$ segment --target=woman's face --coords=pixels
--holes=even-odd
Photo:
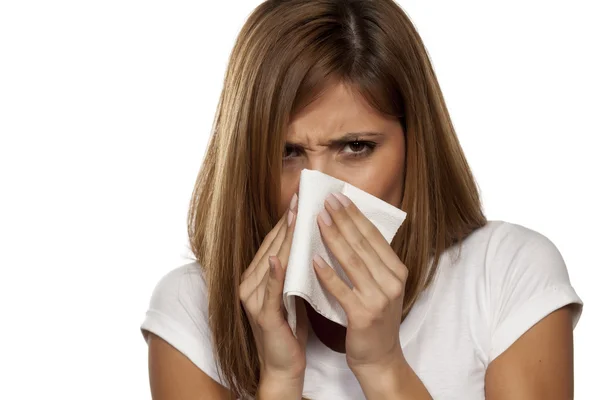
[[[283,215],[294,193],[298,191],[301,170],[305,168],[319,171],[349,183],[399,208],[403,193],[403,180],[405,165],[405,136],[400,122],[396,119],[381,114],[370,106],[358,92],[353,92],[347,86],[337,84],[329,87],[320,97],[298,113],[291,122],[287,134],[287,141],[283,156],[283,171],[281,179],[281,203],[279,215]]]

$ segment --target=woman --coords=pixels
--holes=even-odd
[[[194,191],[189,213],[189,237],[196,261],[173,270],[156,285],[142,330],[149,345],[150,384],[154,399],[219,399],[255,397],[262,399],[482,399],[564,399],[573,397],[573,331],[583,304],[571,286],[562,257],[552,242],[540,233],[504,221],[487,221],[482,211],[477,187],[458,141],[425,47],[410,20],[392,0],[267,0],[256,9],[243,27],[232,53],[208,151]],[[281,306],[283,282],[294,227],[300,171],[307,167],[346,181],[406,211],[408,216],[390,245],[350,201],[337,193],[329,196],[317,221],[324,240],[354,284],[351,291],[321,259],[315,257],[314,268],[322,284],[337,298],[349,318],[345,328],[322,317],[306,304],[298,302],[299,316],[297,337],[292,334]]]

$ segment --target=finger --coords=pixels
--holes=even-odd
[[[290,229],[289,222],[290,216],[288,215],[293,214],[291,211],[288,211],[286,222],[263,256],[261,260],[257,264],[254,270],[255,279],[254,279],[257,283],[268,271],[269,267],[268,258],[271,256],[277,256],[280,249]]]
[[[285,226],[283,221],[286,221],[286,214],[284,214],[275,226],[267,235],[264,239],[255,255],[254,259],[245,271],[242,276],[242,281],[246,279],[254,270],[257,264],[263,257],[280,231]]]
[[[254,259],[255,261],[251,270],[249,270],[247,277],[246,275],[247,280],[252,281],[253,286],[257,286],[259,281],[260,281],[268,270],[268,257],[276,255],[285,237],[287,230],[287,223],[283,222],[279,230],[265,251],[262,252],[262,256],[259,259],[256,255]],[[287,213],[282,219],[283,221],[287,221]]]
[[[262,258],[273,241],[282,228],[284,230],[286,219],[285,213],[279,220],[274,228],[269,233],[261,245],[255,256],[256,260]]]
[[[261,247],[255,256],[251,264],[242,278],[245,279],[255,271],[257,265],[262,265],[265,267],[258,273],[261,277],[267,269],[267,264],[266,257],[276,254],[281,245],[282,235],[285,235],[287,229],[287,225],[289,225],[289,210],[296,212],[298,201],[298,197],[295,193],[290,203],[290,207],[287,212],[283,214],[278,223],[279,228],[275,234],[272,237],[269,244],[265,246],[261,245]],[[274,229],[269,234],[276,230]]]
[[[276,254],[277,250],[281,245],[286,233],[286,224],[282,224],[281,228],[271,242],[267,249],[263,251],[263,256],[259,259],[255,256],[253,263],[246,272],[240,285],[240,297],[243,299],[250,298],[250,296],[257,296],[256,289],[260,287],[264,288],[266,281],[266,277],[268,269],[268,257]],[[260,291],[260,294],[257,304],[262,304],[262,299],[264,291]]]
[[[292,224],[287,227],[287,231],[284,239],[281,243],[280,250],[277,253],[276,257],[284,272],[285,277],[285,273],[289,256],[289,247],[291,247],[291,242],[293,234],[293,230],[295,225],[295,214],[290,211],[288,222]],[[257,276],[256,279],[259,279],[261,273],[263,274],[257,286],[258,293],[262,293],[267,284],[269,276],[269,270],[268,268],[263,271],[262,267],[258,267],[256,271]],[[264,265],[270,266],[269,261],[268,263],[269,256],[266,255]],[[284,256],[286,265],[284,268],[282,261],[284,258]],[[274,240],[274,246],[277,244]],[[287,246],[287,250],[283,248]],[[286,240],[288,243],[286,246]]]
[[[287,229],[286,235],[277,254],[277,258],[280,260],[282,267],[284,271],[287,269],[291,247],[294,231],[296,219],[296,214],[290,211],[289,213],[288,220],[289,225]]]
[[[269,275],[268,271],[260,277],[256,277],[256,272],[240,285],[240,297],[244,306],[251,315],[255,318],[258,316],[263,306],[265,294],[265,289],[267,285]]]
[[[395,296],[398,289],[398,279],[387,265],[381,259],[372,246],[367,238],[360,231],[353,220],[349,215],[337,196],[331,194],[327,196],[325,206],[337,228],[348,244],[351,249],[362,259],[366,267],[381,290],[390,297]]]
[[[261,322],[263,327],[275,327],[274,324],[280,324],[283,319],[281,300],[283,295],[283,280],[284,272],[281,266],[280,260],[275,256],[269,257],[269,270],[266,287],[264,293],[264,299],[262,309],[262,315]]]
[[[349,198],[341,193],[335,193],[334,196],[339,200],[349,217],[351,218],[359,232],[366,238],[371,246],[383,262],[396,276],[400,280],[405,284],[408,274],[408,270],[376,226],[367,218]]]
[[[328,291],[335,297],[349,318],[353,309],[356,311],[362,308],[362,305],[360,300],[356,294],[335,272],[318,254],[313,259],[313,267],[319,280],[325,288]]]
[[[324,242],[337,260],[355,288],[365,296],[374,295],[380,291],[374,278],[363,260],[348,243],[339,230],[335,223],[334,224],[326,208],[319,215],[317,219],[319,228]]]

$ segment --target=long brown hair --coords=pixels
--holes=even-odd
[[[253,337],[238,294],[241,276],[266,235],[276,223],[280,189],[281,160],[287,127],[293,115],[317,96],[332,79],[355,87],[376,110],[400,118],[406,137],[406,176],[397,178],[404,181],[404,195],[401,206],[408,216],[391,244],[410,271],[405,293],[403,318],[408,314],[419,294],[426,288],[435,272],[441,255],[448,247],[461,242],[474,230],[485,225],[478,189],[459,143],[432,66],[422,40],[408,17],[393,0],[267,0],[254,10],[240,32],[230,58],[212,130],[212,135],[190,204],[188,227],[191,249],[203,270],[209,292],[209,311],[215,354],[224,379],[234,394],[241,397],[255,395],[259,379],[259,362]]]

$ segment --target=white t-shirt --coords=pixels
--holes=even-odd
[[[400,328],[400,340],[406,359],[435,399],[484,399],[484,379],[487,366],[532,326],[553,311],[571,303],[583,304],[571,285],[563,258],[553,243],[540,233],[516,224],[500,221],[491,221],[465,239],[459,256],[456,246],[449,248],[443,255],[433,282],[420,296]],[[140,328],[152,332],[164,339],[186,356],[210,377],[226,386],[219,378],[208,323],[206,286],[198,263],[189,263],[173,270],[163,277],[154,290],[146,316]],[[307,346],[307,363],[303,395],[312,399],[365,399],[359,384],[346,363],[345,354],[335,352],[327,347],[311,334]],[[582,313],[580,306],[573,317],[573,329]]]

